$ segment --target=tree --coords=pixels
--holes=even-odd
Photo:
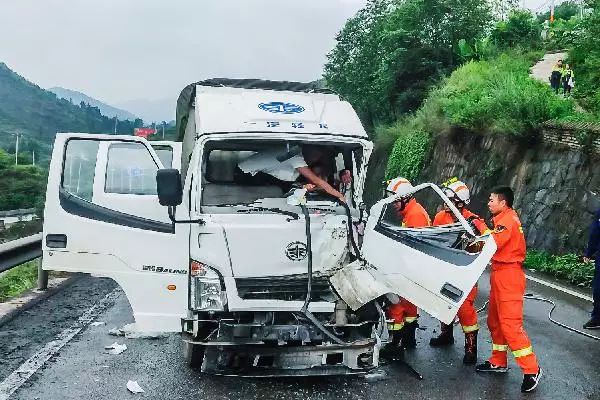
[[[600,0],[590,0],[586,3],[590,11],[584,18],[579,26],[579,30],[572,49],[569,54],[569,62],[573,65],[575,74],[577,95],[580,99],[580,103],[591,111],[600,114]]]
[[[388,122],[402,114],[416,110],[424,99],[429,88],[443,76],[449,73],[462,62],[458,52],[458,44],[461,39],[473,42],[485,36],[491,17],[491,8],[488,1],[462,0],[370,0],[365,7],[349,20],[336,38],[337,43],[334,49],[329,53],[324,75],[328,85],[345,97],[354,105],[365,123]]]
[[[532,13],[528,10],[517,9],[511,12],[507,21],[502,21],[497,23],[491,35],[492,41],[500,48],[508,48],[518,46],[529,48],[536,48],[540,46],[541,42],[541,28],[535,19]]]
[[[572,17],[577,15],[579,11],[579,6],[576,2],[572,1],[565,1],[555,7],[554,16],[555,20],[568,20]],[[543,13],[537,14],[537,21],[541,24],[550,19],[550,10]]]

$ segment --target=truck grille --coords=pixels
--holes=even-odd
[[[307,274],[300,274],[302,275],[281,276],[258,278],[239,278],[235,280],[239,296],[243,299],[262,299],[292,301],[302,301],[306,298],[307,282]],[[313,276],[312,282],[311,301],[333,301],[333,293],[330,287],[328,276]]]

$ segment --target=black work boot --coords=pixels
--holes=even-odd
[[[476,330],[471,332],[465,333],[465,353],[463,359],[463,364],[470,365],[474,365],[477,361],[477,342],[478,330]]]
[[[380,356],[385,359],[392,361],[402,359],[403,355],[402,339],[403,329],[398,331],[390,332],[390,341],[382,348],[380,352]]]
[[[453,328],[452,324],[448,325],[441,322],[441,331],[439,336],[430,339],[429,346],[435,347],[439,347],[451,345],[454,343]]]
[[[409,323],[405,323],[405,324],[401,332],[403,333],[402,340],[402,347],[406,349],[412,349],[416,348],[416,330],[418,326],[418,321],[414,321]]]
[[[537,373],[535,374],[525,374],[523,380],[521,388],[521,392],[525,393],[534,391],[538,385],[541,377],[542,375],[542,370],[543,369],[539,368]]]
[[[584,329],[600,329],[600,319],[591,318],[588,322],[586,322],[583,326]]]

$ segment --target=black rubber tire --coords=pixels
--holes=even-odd
[[[197,345],[192,344],[187,342],[183,342],[183,353],[184,359],[187,365],[192,368],[200,368],[202,364],[204,358],[205,346]]]

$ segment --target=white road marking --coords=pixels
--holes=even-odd
[[[593,302],[593,298],[561,286],[552,283],[526,274],[526,278],[535,282],[546,286],[562,292],[584,300],[591,302]]]
[[[121,293],[120,289],[116,288],[84,313],[78,319],[72,326],[62,331],[50,342],[33,355],[7,377],[0,384],[0,400],[6,400],[54,355],[76,335],[86,327],[116,299]]]

